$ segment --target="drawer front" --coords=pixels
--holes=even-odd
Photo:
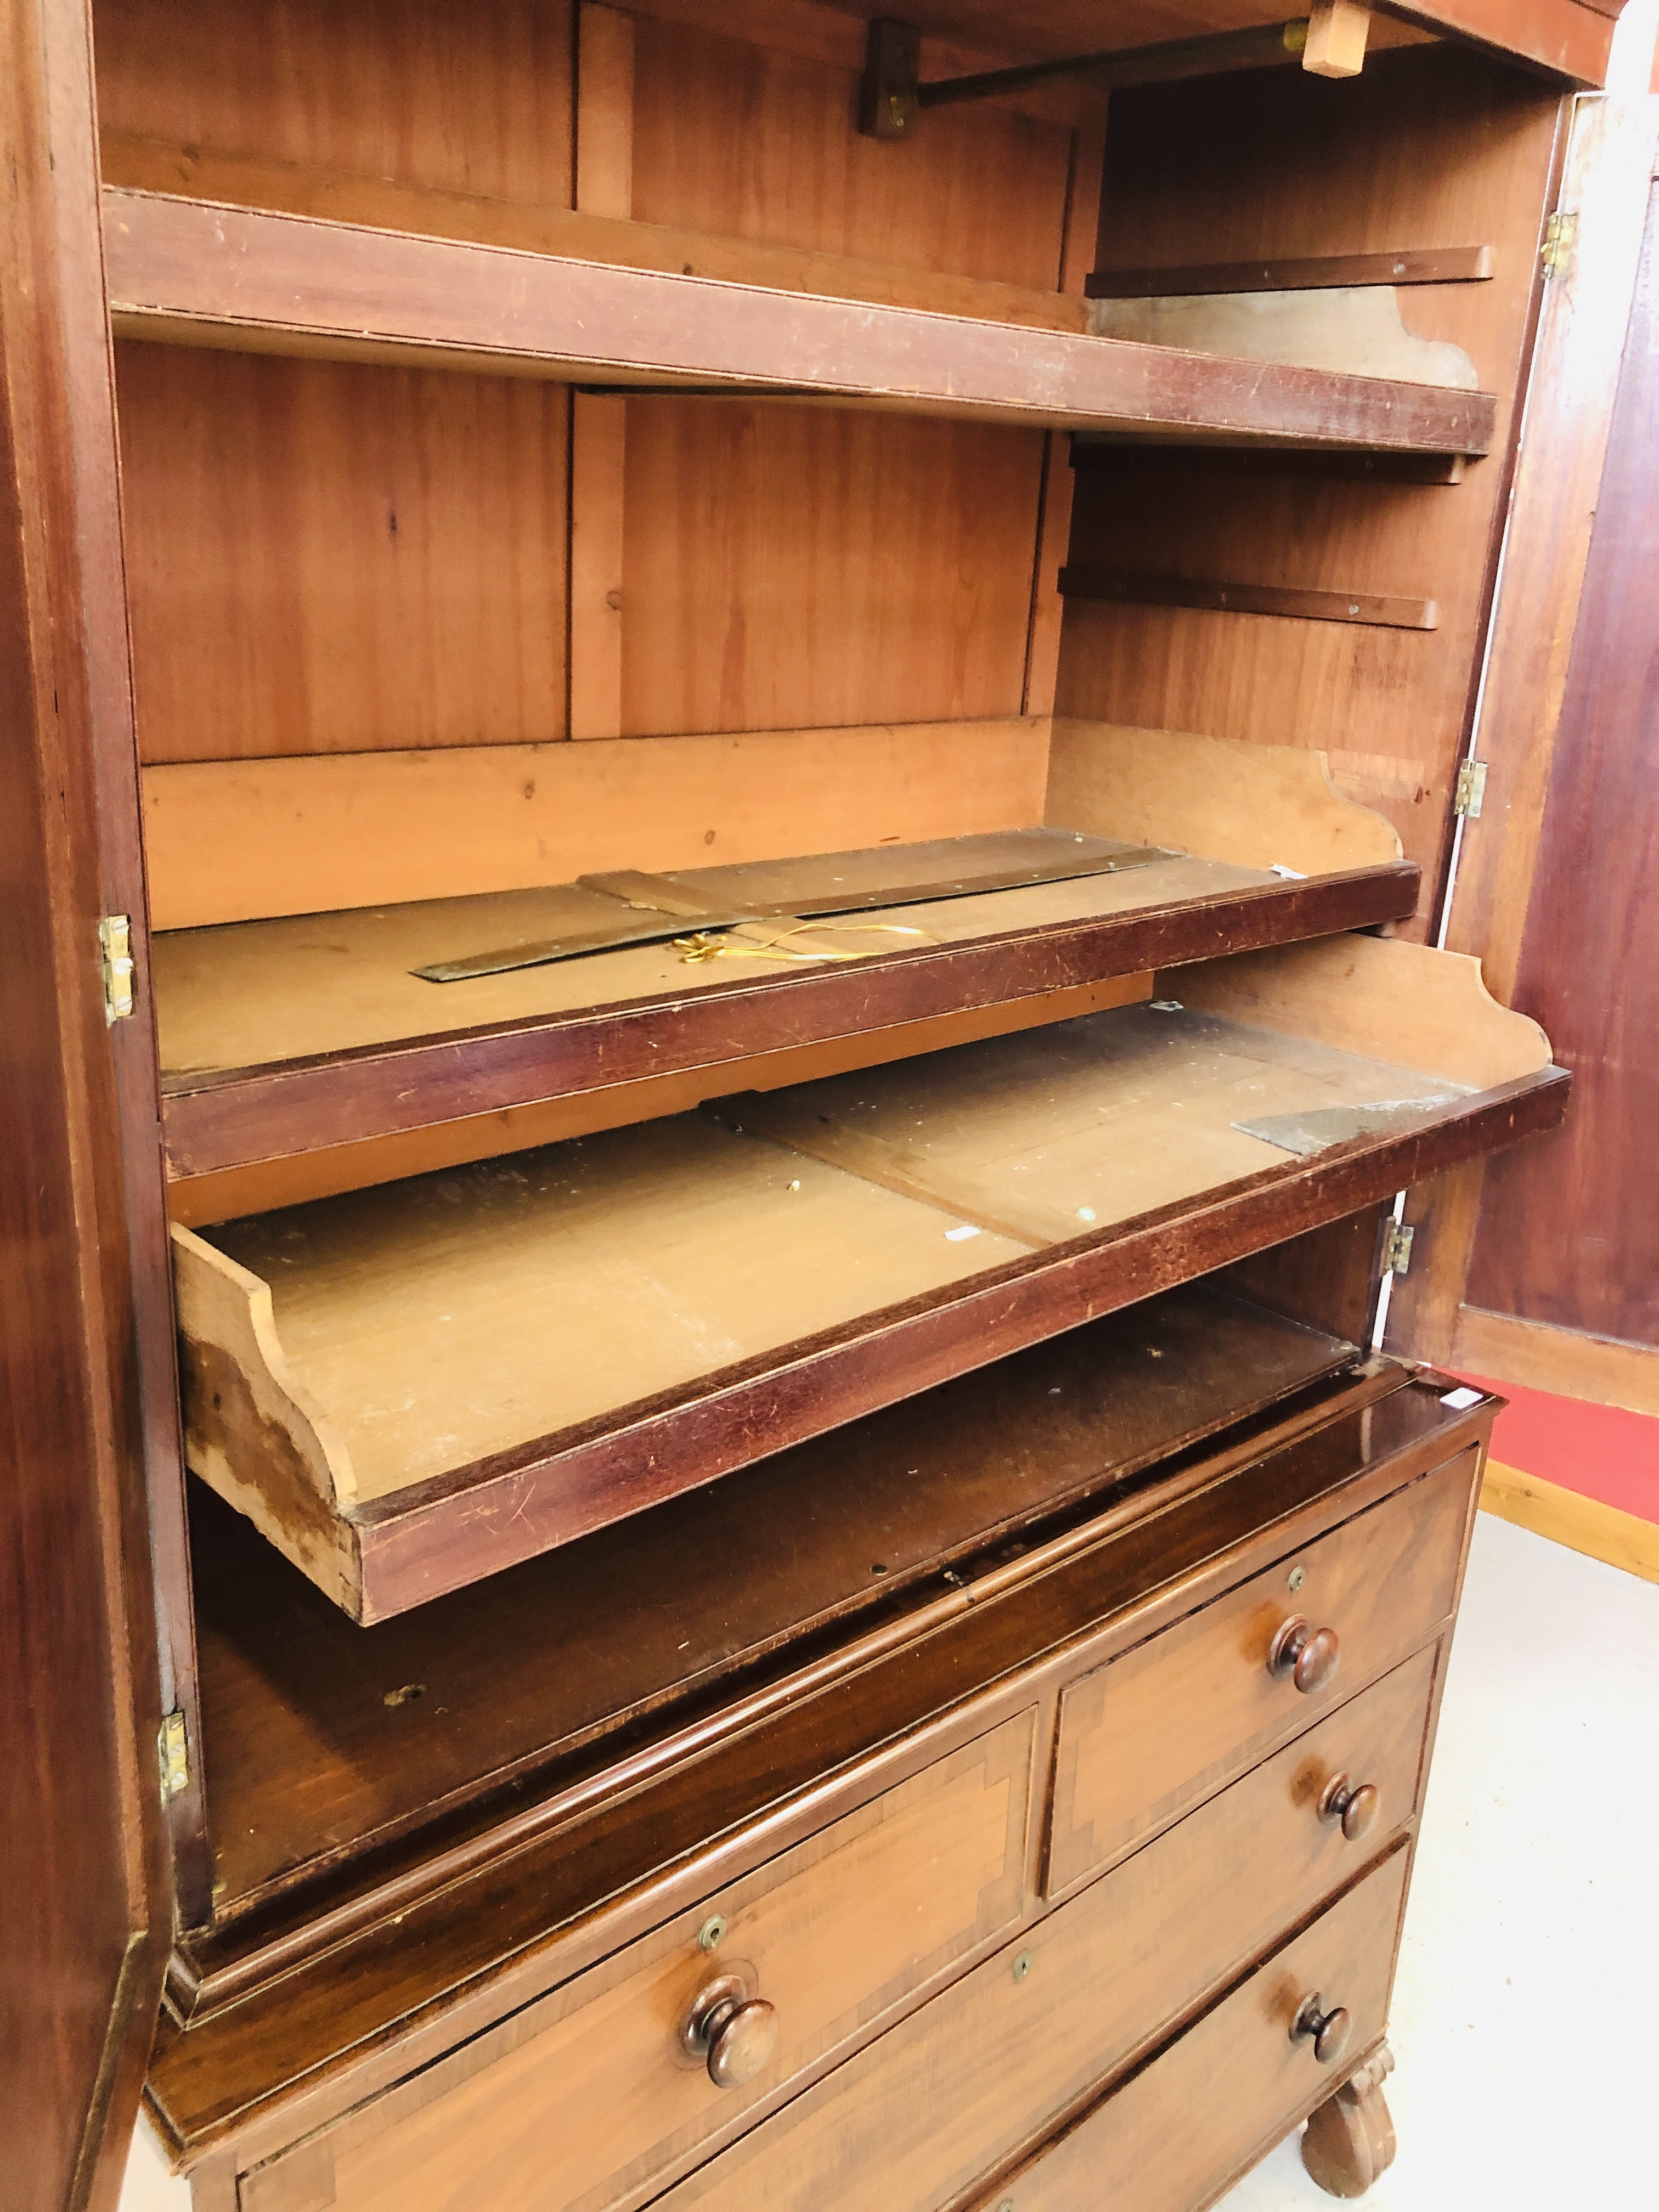
[[[1048,2148],[978,2199],[973,2212],[1195,2212],[1340,2084],[1384,2030],[1407,1863],[1403,1849],[1249,1976],[1239,1987]],[[1350,2014],[1350,2033],[1337,2063],[1322,2068],[1309,2037],[1292,2038],[1291,2027],[1305,1998],[1316,1994],[1326,2010],[1340,2006]]]
[[[880,2204],[920,2212],[948,2204],[1089,2092],[1116,2064],[1274,1940],[1382,1845],[1414,1805],[1433,1675],[1433,1652],[1415,1657],[1024,1935],[668,2194],[661,2212],[821,2212]],[[1343,1771],[1376,1786],[1381,1811],[1367,1838],[1353,1844],[1317,1810],[1328,1781]],[[1390,1922],[1376,1988],[1382,1988],[1393,1941]]]
[[[1170,1819],[1422,1638],[1452,1607],[1477,1454],[1471,1450],[1157,1636],[1068,1685],[1062,1697],[1044,1893],[1054,1898]],[[1336,1632],[1340,1656],[1327,1686],[1304,1693],[1291,1674],[1270,1672],[1269,1655],[1279,1630],[1295,1617]]]
[[[242,2176],[241,2212],[591,2212],[646,2191],[651,2179],[1018,1916],[1024,1899],[1033,1714],[1021,1714],[787,1853],[313,2139]],[[678,2027],[702,1988],[742,1966],[775,2011],[779,2039],[772,2061],[743,2087],[721,2089],[678,2043]],[[711,1952],[701,1950],[698,1936],[717,1915],[727,1926]]]

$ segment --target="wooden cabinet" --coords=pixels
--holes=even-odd
[[[1077,9],[921,0],[908,26],[820,0],[400,0],[344,10],[316,0],[1,0],[0,121],[13,187],[0,235],[0,637],[5,643],[6,1084],[22,1115],[0,1179],[7,1273],[0,1389],[25,1473],[5,1508],[35,1810],[7,1814],[7,1879],[40,1903],[9,2125],[27,2212],[104,2204],[139,2091],[205,2212],[391,2206],[882,2203],[1072,2202],[1079,2158],[1148,2205],[1147,2131],[1194,2079],[1220,2085],[1156,2186],[1191,2206],[1323,2099],[1314,2160],[1382,2160],[1382,2029],[1419,1793],[1492,1401],[1373,1353],[1384,1217],[1396,1191],[1558,1124],[1569,1086],[1540,1029],[1491,996],[1476,959],[1432,949],[1574,88],[1600,81],[1613,15],[1581,0],[1450,0],[1376,15],[1331,0],[1288,25],[1194,0],[1081,31]],[[1290,2026],[1312,1986],[1349,2019],[1314,2057]]]

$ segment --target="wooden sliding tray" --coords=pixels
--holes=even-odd
[[[216,926],[162,929],[153,945],[173,1215],[191,1225],[687,1108],[734,1089],[782,1085],[1147,997],[1154,968],[1401,919],[1413,909],[1419,880],[1386,820],[1338,795],[1317,753],[1075,723],[1045,721],[790,735],[498,749],[456,761],[275,763],[149,771],[149,841],[159,915],[211,916]],[[315,857],[333,799],[356,793],[365,839],[390,819],[416,857],[391,890],[477,883],[476,891],[313,912],[345,888]],[[869,848],[766,865],[809,820],[822,836]],[[959,769],[922,811],[915,763],[927,745]],[[239,861],[222,892],[202,884],[192,856],[214,840]],[[735,862],[696,866],[710,817]],[[956,827],[964,790],[980,811],[963,834],[918,838],[916,830]],[[1046,810],[1046,823],[978,824],[1022,805]],[[578,881],[514,887],[562,863]]]
[[[1352,936],[1176,969],[1143,1005],[467,1167],[175,1237],[190,1463],[358,1620],[398,1613],[826,1429],[1378,1199],[1446,1165],[1559,1120],[1568,1087],[1536,1025],[1487,999],[1474,960]]]

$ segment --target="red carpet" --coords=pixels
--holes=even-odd
[[[1472,1374],[1468,1379],[1511,1401],[1498,1419],[1492,1455],[1495,1461],[1659,1524],[1659,1418],[1601,1406]]]

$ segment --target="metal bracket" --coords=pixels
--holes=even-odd
[[[1487,774],[1487,764],[1471,758],[1461,763],[1457,770],[1453,809],[1455,814],[1471,819],[1478,818],[1482,811]]]
[[[191,1779],[185,1714],[180,1708],[165,1716],[157,1738],[162,1803],[167,1804],[188,1787]]]
[[[1404,1277],[1409,1273],[1415,1229],[1409,1225],[1390,1220],[1384,1227],[1378,1259],[1380,1273]]]
[[[102,916],[99,928],[106,1024],[112,1025],[117,1020],[131,1017],[134,1010],[133,977],[135,964],[131,956],[130,918],[125,915]]]
[[[1097,52],[925,82],[920,80],[921,31],[900,19],[872,19],[858,110],[858,129],[865,136],[891,141],[910,136],[917,116],[926,108],[1006,94],[1066,76],[1089,75],[1110,86],[1171,81],[1261,66],[1299,63],[1308,41],[1308,19],[1127,50]]]
[[[1576,244],[1578,218],[1575,211],[1556,210],[1548,216],[1545,228],[1541,258],[1544,281],[1559,280],[1568,273]]]

